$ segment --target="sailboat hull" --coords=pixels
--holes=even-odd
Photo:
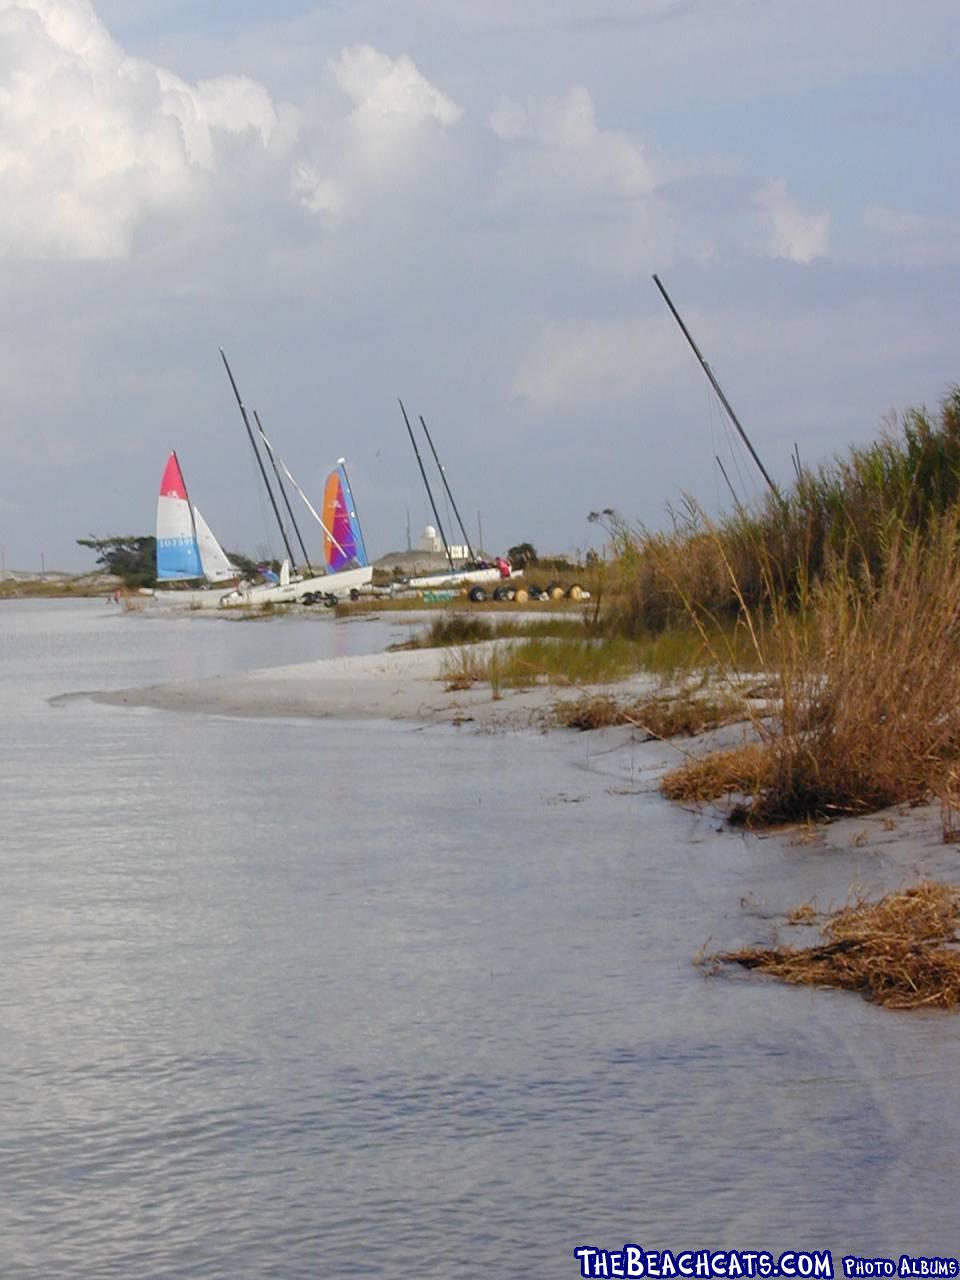
[[[409,579],[405,585],[412,588],[441,589],[447,587],[454,587],[466,584],[479,584],[504,580],[502,575],[496,567],[487,569],[454,571],[446,573],[438,573]],[[522,570],[514,570],[511,576],[513,578],[522,576]]]
[[[333,596],[338,599],[349,597],[351,593],[371,585],[373,572],[372,565],[359,568],[293,581],[287,584],[265,584],[246,587],[242,585],[234,590],[221,595],[220,604],[224,607],[248,607],[271,603],[295,603],[303,600],[304,596],[311,595],[320,597]]]

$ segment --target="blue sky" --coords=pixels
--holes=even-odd
[[[226,347],[249,405],[257,407],[299,482],[317,494],[327,467],[345,453],[373,553],[402,545],[408,507],[416,529],[429,515],[395,399],[428,418],[462,510],[481,514],[490,551],[527,539],[549,550],[585,549],[597,534],[585,515],[603,505],[655,526],[684,492],[715,508],[725,497],[713,454],[730,446],[716,404],[649,278],[659,271],[774,475],[788,481],[793,442],[810,463],[877,434],[889,412],[939,400],[957,378],[960,173],[950,131],[957,112],[960,9],[940,0],[803,0],[445,0],[204,4],[157,0],[0,0],[0,319],[4,327],[0,540],[8,567],[85,566],[77,536],[150,531],[163,459],[176,447],[193,495],[222,542],[244,550],[268,550],[272,535],[216,347]],[[745,494],[756,490],[746,462],[724,453]]]

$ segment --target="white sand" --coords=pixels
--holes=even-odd
[[[109,704],[244,716],[278,716],[397,719],[461,723],[471,720],[481,727],[496,724],[520,726],[539,722],[558,698],[580,697],[582,690],[539,687],[527,690],[503,690],[501,698],[494,698],[490,686],[482,683],[465,690],[448,691],[442,673],[449,654],[444,649],[427,649],[322,660],[196,681],[184,681],[96,695],[97,700]],[[652,685],[647,676],[615,686],[619,696],[637,696]]]

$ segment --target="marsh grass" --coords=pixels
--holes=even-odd
[[[726,694],[715,695],[687,690],[681,690],[626,702],[609,695],[584,695],[580,698],[559,701],[552,710],[555,722],[561,726],[585,731],[611,726],[629,724],[640,730],[647,740],[696,735],[745,718],[747,713],[742,699]]]
[[[0,599],[29,598],[100,597],[112,594],[117,589],[115,584],[106,586],[101,583],[56,579],[47,580],[6,578],[0,580]]]
[[[942,1008],[955,1010],[960,1004],[960,951],[957,947],[960,918],[960,887],[932,882],[924,882],[870,903],[862,899],[830,915],[822,926],[822,942],[803,949],[789,947],[749,948],[720,954],[709,959],[714,966],[735,964],[790,984],[840,988],[857,992],[867,1000],[890,1009]],[[790,923],[809,923],[814,912],[807,904],[791,913]]]
[[[626,634],[641,634],[686,622],[692,608],[700,618],[736,620],[744,607],[759,612],[782,603],[795,608],[812,584],[841,571],[859,586],[878,579],[887,563],[890,541],[902,529],[924,536],[960,503],[960,388],[953,388],[935,413],[915,408],[889,423],[881,438],[868,446],[853,448],[816,469],[804,469],[790,490],[769,495],[753,509],[741,506],[712,528],[694,503],[687,501],[673,515],[672,527],[662,534],[633,529],[613,515],[610,530],[614,556],[608,575],[608,624]]]
[[[662,776],[660,784],[661,791],[667,798],[675,801],[701,804],[732,795],[751,797],[764,794],[770,784],[770,757],[766,745],[759,743],[752,743],[688,759]]]
[[[829,565],[819,580],[802,586],[794,600],[770,589],[767,609],[750,608],[731,564],[726,567],[740,602],[742,622],[773,690],[772,705],[753,710],[752,723],[766,760],[752,791],[732,808],[731,819],[753,825],[862,813],[895,804],[916,803],[941,787],[960,756],[960,526],[954,512],[928,521],[922,532],[902,526],[889,531],[884,562],[876,573],[863,566],[855,576],[841,560]],[[709,796],[723,776],[706,758],[679,776],[665,777],[663,790],[680,798]],[[732,673],[731,656],[716,652],[718,666]],[[771,585],[777,566],[768,566]]]

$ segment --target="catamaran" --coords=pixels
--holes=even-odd
[[[181,607],[218,606],[228,584],[236,581],[240,575],[225,553],[199,510],[189,498],[181,467],[176,452],[171,452],[163,473],[158,500],[156,526],[157,584],[190,583],[206,584],[186,589],[160,588],[152,593],[159,602]]]
[[[339,599],[356,595],[372,582],[373,569],[368,561],[342,458],[337,464],[341,475],[349,537],[347,544],[342,542],[333,529],[330,518],[326,520],[316,510],[266,436],[258,414],[253,415],[261,443],[271,462],[277,485],[303,554],[306,571],[305,576],[294,569],[294,555],[243,400],[224,351],[220,348],[221,357],[239,409],[287,554],[277,583],[256,584],[242,583],[220,601],[224,606],[298,602],[308,604],[319,602],[333,604]],[[327,572],[315,575],[283,485],[281,470],[296,490],[311,514],[323,528]],[[331,546],[336,554],[332,561],[327,551]],[[332,474],[328,479],[325,491],[331,489]]]
[[[346,470],[345,460],[341,458],[328,476],[324,488],[323,515],[319,514],[273,449],[260,426],[260,435],[271,457],[283,471],[323,530],[325,573],[303,577],[292,574],[288,560],[283,563],[279,583],[253,584],[242,583],[222,599],[223,606],[273,603],[334,604],[338,599],[354,598],[372,582],[373,569],[369,561]]]

